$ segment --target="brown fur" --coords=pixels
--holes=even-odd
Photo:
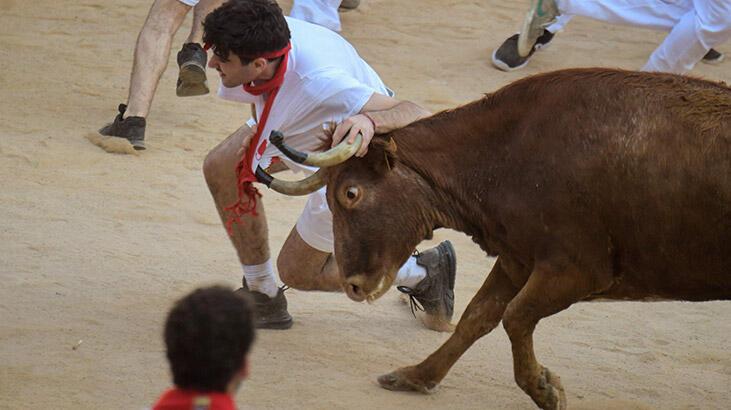
[[[385,388],[427,390],[436,385],[466,348],[502,321],[513,344],[516,382],[543,408],[560,408],[566,404],[559,378],[536,362],[532,348],[532,331],[538,321],[579,301],[600,298],[642,300],[658,298],[697,301],[731,298],[731,90],[724,84],[668,74],[631,72],[605,69],[575,69],[543,74],[520,80],[470,104],[432,116],[379,138],[363,159],[352,159],[328,171],[328,200],[334,215],[335,253],[344,278],[367,275],[366,289],[406,260],[411,250],[438,225],[465,232],[489,254],[499,256],[495,267],[461,319],[455,335],[420,365],[400,370],[379,381]],[[352,185],[362,193],[356,203],[349,203],[343,193]]]

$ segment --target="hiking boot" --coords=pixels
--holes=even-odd
[[[454,299],[454,289],[456,270],[456,255],[451,242],[447,240],[442,242],[436,247],[416,255],[416,263],[426,269],[427,273],[426,277],[413,288],[398,285],[397,289],[410,297],[412,304],[412,314],[414,307],[423,310],[426,314],[447,322],[451,321],[453,315]]]
[[[515,34],[504,41],[500,47],[495,50],[492,55],[492,62],[495,67],[505,72],[516,70],[525,66],[535,51],[547,47],[555,35],[544,28],[543,34],[537,40],[527,57],[521,57],[518,53],[517,46],[519,34]]]
[[[360,0],[342,0],[339,7],[339,10],[344,11],[356,9],[359,5],[360,4]]]
[[[207,53],[198,43],[185,43],[177,55],[177,61],[179,68],[179,75],[176,89],[176,93],[178,97],[203,95],[209,92],[206,75]]]
[[[146,149],[144,141],[144,137],[146,125],[146,119],[143,117],[135,116],[123,118],[127,107],[125,104],[120,104],[118,108],[119,112],[112,123],[107,124],[98,131],[101,135],[126,138],[136,150],[142,150]]]
[[[719,52],[715,49],[711,48],[704,56],[701,61],[708,64],[717,64],[721,63],[724,59],[725,58],[724,54]]]
[[[517,44],[518,54],[523,57],[529,57],[538,38],[543,34],[546,27],[555,22],[559,12],[558,8],[554,0],[532,0],[532,5],[524,20],[519,36]]]
[[[244,282],[244,286],[236,291],[239,292],[247,292],[252,297],[255,307],[255,328],[260,329],[278,329],[282,330],[292,328],[293,320],[287,310],[287,301],[284,292],[287,288],[283,287],[279,288],[276,296],[272,298],[265,294],[257,291],[249,290]]]

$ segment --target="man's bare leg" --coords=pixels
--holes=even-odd
[[[103,135],[124,138],[128,140],[136,150],[145,150],[144,138],[146,126],[146,120],[158,82],[167,64],[173,35],[176,33],[185,16],[191,7],[177,0],[156,0],[153,4],[138,37],[135,49],[133,69],[131,75],[127,104],[120,104],[118,113],[113,122],[107,124],[98,131]]]
[[[287,310],[287,302],[282,289],[276,287],[276,280],[270,257],[270,250],[268,240],[268,228],[262,199],[258,198],[256,208],[256,215],[250,213],[241,216],[240,222],[232,225],[230,238],[241,262],[245,277],[244,286],[247,286],[256,304],[256,328],[286,329],[292,326],[292,319]],[[236,202],[238,197],[236,166],[241,157],[241,149],[245,150],[254,132],[248,125],[244,125],[210,152],[204,161],[203,170],[209,188],[224,226],[232,213],[224,209]]]
[[[177,55],[177,61],[179,68],[179,74],[176,89],[176,94],[182,97],[203,95],[209,92],[206,75],[207,55],[202,46],[203,26],[203,22],[205,18],[209,13],[222,4],[225,0],[202,0],[194,7],[193,16],[193,20],[188,38]]]
[[[244,125],[217,146],[209,153],[204,162],[203,169],[205,178],[222,222],[226,223],[231,213],[223,209],[238,201],[237,183],[238,178],[235,172],[236,165],[241,157],[240,151],[245,140],[247,144],[253,134],[253,130],[248,125]],[[256,215],[246,214],[241,217],[241,222],[233,224],[230,238],[240,260],[243,265],[260,265],[270,258],[270,251],[268,241],[268,228],[262,198],[257,199]]]
[[[277,263],[280,279],[288,286],[302,290],[341,291],[342,287],[338,269],[332,253],[324,252],[314,248],[304,241],[295,227],[291,231],[280,252]]]
[[[122,117],[126,118],[134,116],[146,118],[148,114],[159,80],[167,65],[172,39],[179,28],[191,7],[177,0],[155,0],[149,12],[146,20],[138,37],[135,50],[134,63],[130,81],[127,109]]]
[[[185,43],[195,43],[202,44],[203,27],[202,24],[206,16],[215,9],[225,2],[225,0],[202,0],[194,7],[193,14],[193,21],[190,33]]]

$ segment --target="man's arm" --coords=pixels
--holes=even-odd
[[[363,143],[355,155],[361,157],[366,154],[369,144],[375,133],[386,133],[405,126],[417,120],[432,115],[429,111],[410,101],[400,101],[394,98],[380,94],[374,93],[358,114],[348,118],[338,125],[333,134],[333,146],[337,145],[344,137],[348,137],[348,142],[352,143],[359,132],[363,135]]]

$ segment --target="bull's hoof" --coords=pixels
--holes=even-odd
[[[543,368],[541,375],[538,381],[538,390],[537,397],[534,397],[536,404],[543,409],[556,410],[566,410],[566,398],[564,389],[560,381],[560,377],[550,371],[546,368]]]
[[[438,387],[438,383],[434,382],[424,381],[419,380],[416,376],[409,376],[416,371],[414,367],[400,369],[388,374],[380,376],[377,380],[380,386],[388,390],[395,391],[413,391],[428,394],[434,393]]]

